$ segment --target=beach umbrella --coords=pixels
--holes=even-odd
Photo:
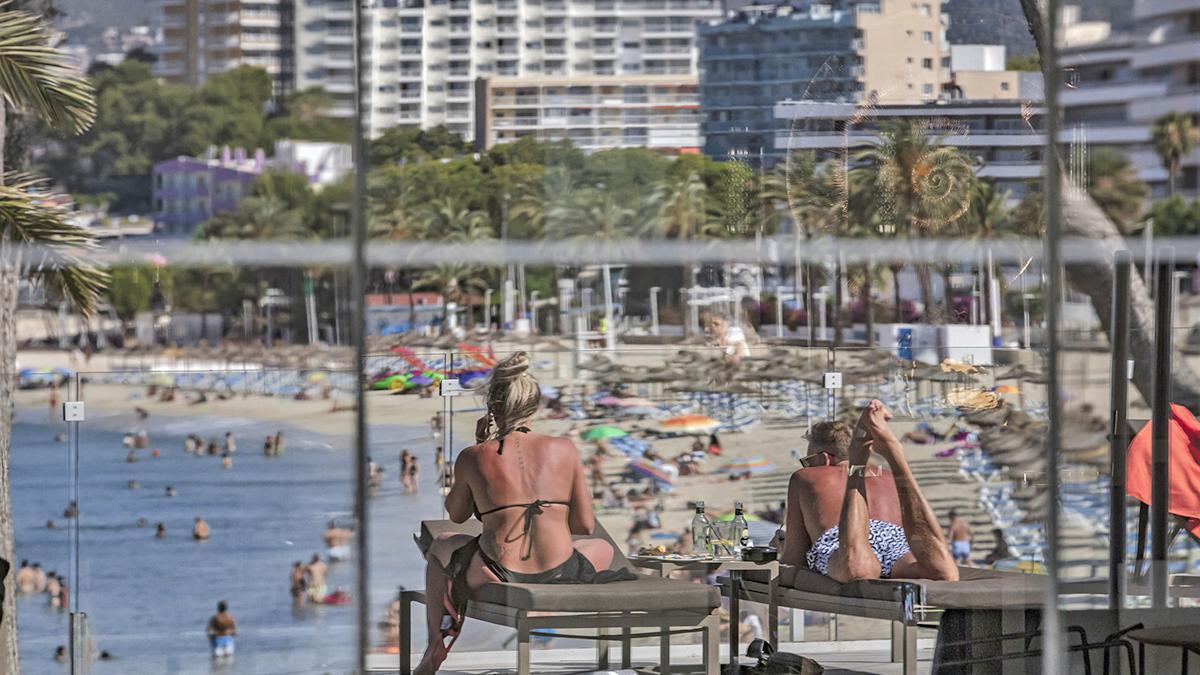
[[[757,473],[761,473],[773,470],[777,467],[775,464],[760,456],[754,456],[749,458],[740,458],[731,460],[720,467],[718,471],[722,473],[736,474]]]
[[[696,434],[709,434],[720,426],[720,422],[708,416],[696,414],[690,414],[673,417],[659,422],[658,428],[661,432],[685,435]]]
[[[673,484],[673,478],[658,465],[646,459],[635,459],[630,461],[628,468],[634,475],[645,478],[649,478],[658,482],[669,485]]]
[[[317,383],[325,381],[328,377],[327,373],[320,371],[315,371],[317,372],[312,372],[307,375],[307,381],[310,383]]]
[[[426,373],[422,373],[411,376],[408,382],[410,384],[418,386],[427,386],[434,383],[434,378]]]
[[[627,432],[613,425],[601,425],[585,430],[581,435],[582,440],[587,441],[593,441],[628,436]]]

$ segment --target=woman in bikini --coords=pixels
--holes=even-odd
[[[549,583],[600,583],[633,578],[629,571],[608,572],[614,553],[611,544],[601,539],[572,540],[572,535],[591,535],[595,524],[592,499],[579,451],[569,439],[538,434],[529,427],[540,403],[540,387],[529,371],[529,358],[519,351],[496,365],[485,389],[487,413],[477,422],[476,444],[460,452],[454,466],[455,482],[444,503],[450,519],[461,524],[474,515],[482,521],[483,533],[477,537],[460,534],[444,536],[433,543],[427,555],[426,601],[429,642],[416,674],[435,674],[461,628],[467,597],[476,589],[489,582]]]

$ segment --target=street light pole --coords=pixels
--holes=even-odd
[[[660,335],[659,323],[658,304],[657,296],[662,287],[654,286],[649,289],[650,299],[651,329],[651,335]]]

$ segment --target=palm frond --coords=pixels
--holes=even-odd
[[[70,223],[66,219],[67,214],[62,208],[37,201],[42,183],[26,175],[14,174],[9,177],[12,183],[8,185],[0,185],[0,231],[7,242],[34,247],[35,257],[29,261],[22,273],[41,277],[85,314],[91,313],[95,307],[97,299],[107,285],[109,274],[101,268],[87,261],[82,255],[96,247],[94,237],[86,230]]]
[[[82,133],[89,128],[96,114],[96,105],[93,90],[88,81],[73,69],[68,57],[50,43],[51,33],[49,26],[39,16],[23,11],[0,9],[0,95],[11,105],[17,108],[27,108],[53,127],[76,134]]]

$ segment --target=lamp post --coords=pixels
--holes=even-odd
[[[659,335],[658,295],[662,287],[654,286],[649,289],[650,299],[651,335]]]
[[[490,300],[492,292],[491,288],[485,288],[484,295],[485,325],[490,332],[492,323],[491,318],[491,307]]]
[[[530,293],[529,309],[530,327],[531,334],[538,333],[537,314],[537,304],[539,296],[539,292],[533,289]]]

